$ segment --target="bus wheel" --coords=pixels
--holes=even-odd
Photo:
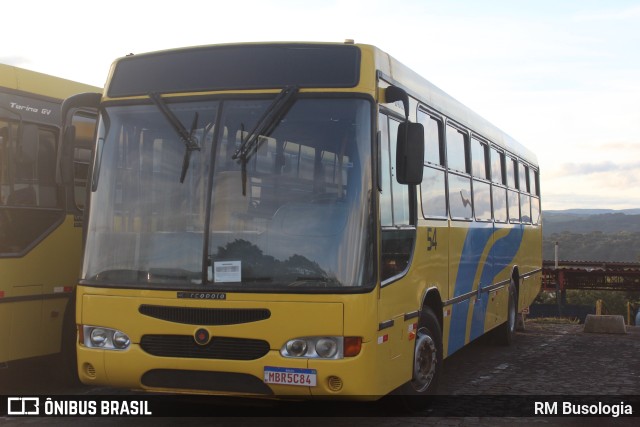
[[[500,326],[498,328],[496,337],[499,344],[507,346],[513,342],[515,336],[517,309],[517,296],[513,279],[512,278],[509,288],[509,295],[507,315],[507,321]]]
[[[435,394],[442,368],[442,336],[440,327],[436,316],[430,308],[424,308],[421,314],[416,339],[412,367],[412,380],[407,383],[402,387],[401,391],[405,405],[412,410],[417,410],[424,409],[429,403],[425,397],[430,395]]]

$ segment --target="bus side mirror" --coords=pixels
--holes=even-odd
[[[397,139],[396,168],[397,183],[411,185],[417,185],[421,183],[423,178],[424,158],[424,128],[422,124],[418,123],[404,122],[399,125]]]

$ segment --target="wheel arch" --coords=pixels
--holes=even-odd
[[[420,309],[421,313],[424,308],[430,308],[436,316],[438,321],[441,333],[443,329],[443,308],[442,299],[439,291],[437,287],[433,287],[426,290],[424,295],[422,299],[422,303]]]
[[[514,265],[512,269],[511,278],[513,282],[515,287],[516,297],[516,313],[520,312],[519,307],[519,302],[520,288],[519,290],[520,282],[520,276],[519,269],[518,265]]]

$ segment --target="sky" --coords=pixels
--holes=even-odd
[[[125,55],[188,46],[249,41],[313,41],[342,42],[346,39],[378,46],[512,136],[537,154],[541,169],[542,210],[581,208],[617,209],[640,208],[640,0],[321,0],[238,0],[122,1],[35,0],[4,2],[0,62],[103,87],[112,60]]]

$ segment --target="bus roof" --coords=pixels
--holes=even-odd
[[[380,72],[389,83],[402,87],[415,99],[509,152],[537,167],[536,155],[507,134],[418,74],[377,47],[365,44],[339,43],[270,42],[266,43],[241,43],[197,46],[132,55],[116,59],[111,68],[106,95],[113,98],[145,95],[150,92],[171,93],[181,93],[226,90],[278,88],[288,84],[295,84],[301,87],[346,89],[372,91],[376,72]],[[261,69],[258,81],[247,82],[252,75],[255,79],[254,69]],[[151,67],[154,71],[151,76],[148,71]]]
[[[0,64],[0,87],[30,93],[61,100],[66,98],[74,94],[85,92],[102,92],[101,88],[29,70],[5,64]]]
[[[492,142],[533,165],[538,166],[537,157],[534,153],[507,134],[451,96],[385,52],[371,45],[359,45],[361,49],[370,50],[375,57],[376,68],[388,79],[393,80],[389,83],[399,85],[420,102],[464,126],[478,135]]]

